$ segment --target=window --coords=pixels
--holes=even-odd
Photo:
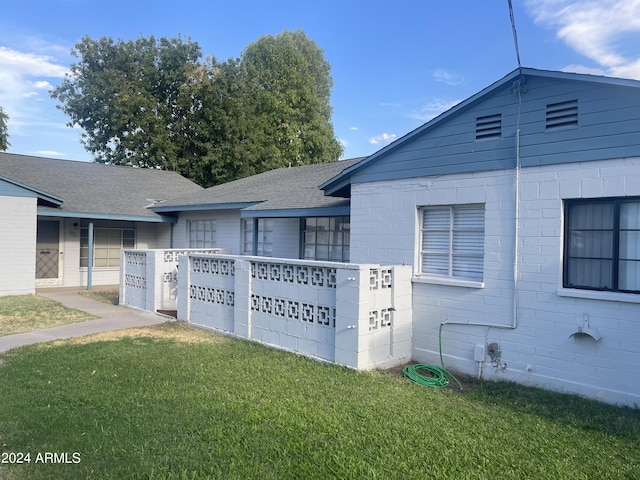
[[[565,249],[563,287],[570,288],[640,293],[640,198],[628,198],[621,198],[565,201]]]
[[[422,274],[437,275],[479,281],[483,281],[484,245],[484,205],[465,205],[463,206],[449,206],[425,207],[420,209],[421,219],[421,236],[420,240],[421,250],[421,263],[420,270]]]
[[[273,256],[273,233],[274,231],[272,219],[243,219],[242,246],[243,255]],[[254,222],[257,223],[257,243],[255,253],[254,250]]]
[[[305,218],[303,221],[303,259],[324,260],[344,262],[349,261],[350,251],[350,219],[347,215],[343,217],[317,217]]]
[[[136,248],[136,232],[131,223],[131,228],[103,226],[94,226],[93,267],[116,268],[120,267],[120,250],[123,248]],[[80,233],[80,267],[88,267],[88,254],[89,250],[88,237],[88,226],[82,226]],[[96,223],[96,225],[110,225],[107,221],[106,223]]]
[[[210,220],[195,220],[187,221],[187,226],[188,242],[189,248],[215,248],[216,226],[216,219]]]

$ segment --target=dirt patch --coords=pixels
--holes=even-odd
[[[453,370],[447,369],[460,383],[463,389],[462,393],[471,391],[478,384],[478,380],[475,378],[466,374]],[[418,362],[410,362],[402,365],[383,370],[383,372],[395,378],[403,379],[410,382],[403,374],[404,367],[414,365]],[[454,380],[450,378],[450,382],[448,387],[454,391],[460,392],[460,389],[458,385]]]
[[[101,333],[80,337],[50,342],[45,346],[55,346],[65,344],[86,344],[99,341],[117,341],[126,338],[132,338],[151,337],[155,339],[166,339],[189,344],[219,344],[228,341],[227,337],[208,331],[191,327],[174,322],[168,322],[163,324],[152,326],[133,328],[122,330]]]

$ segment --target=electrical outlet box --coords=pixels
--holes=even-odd
[[[476,344],[474,350],[474,361],[479,362],[483,362],[485,358],[485,345],[481,344]]]

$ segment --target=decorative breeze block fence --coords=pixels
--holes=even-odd
[[[359,369],[393,366],[408,361],[411,355],[411,267],[348,264],[271,258],[188,253],[179,257],[177,314],[179,320],[313,357]]]
[[[172,311],[177,309],[176,302],[177,295],[178,277],[177,269],[179,256],[190,252],[209,253],[226,253],[224,249],[218,248],[214,249],[200,249],[122,250],[120,265],[120,304],[154,312],[162,310]]]

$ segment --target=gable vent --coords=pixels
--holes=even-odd
[[[546,129],[551,129],[567,127],[578,127],[578,104],[577,100],[568,101],[547,105],[546,116]]]
[[[479,117],[476,120],[476,140],[500,138],[501,136],[501,114],[496,114],[494,115]]]

